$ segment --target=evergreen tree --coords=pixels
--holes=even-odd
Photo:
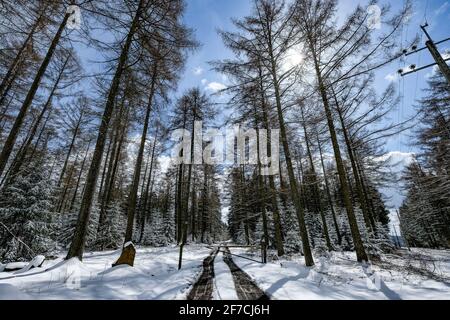
[[[23,167],[16,175],[0,192],[0,259],[3,261],[17,261],[28,260],[39,254],[46,254],[55,248],[55,242],[53,238],[56,224],[52,213],[53,193],[52,184],[48,179],[48,168],[44,166],[42,162],[35,162]]]
[[[400,225],[403,235],[410,246],[430,247],[435,248],[443,247],[450,248],[450,109],[450,86],[439,71],[429,81],[429,87],[426,91],[427,95],[419,102],[420,125],[417,130],[418,136],[417,143],[422,150],[415,161],[405,170],[404,177],[407,196],[400,210]]]

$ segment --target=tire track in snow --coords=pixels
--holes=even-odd
[[[217,249],[210,254],[203,262],[203,271],[200,277],[191,290],[187,297],[187,300],[213,300],[213,285],[215,273],[214,272],[214,261],[219,249]]]
[[[225,251],[223,260],[228,266],[232,274],[237,295],[240,300],[270,300],[269,296],[265,292],[259,288],[247,273],[246,273],[235,264],[231,257],[231,253],[228,247],[225,247]]]

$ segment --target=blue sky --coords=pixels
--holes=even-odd
[[[231,57],[231,53],[226,49],[217,33],[218,29],[228,30],[233,29],[233,25],[231,21],[231,17],[242,17],[249,13],[251,8],[251,2],[240,0],[187,0],[187,11],[185,15],[185,21],[187,25],[195,30],[196,37],[202,45],[195,53],[190,56],[187,66],[185,74],[180,84],[180,89],[184,89],[194,85],[198,85],[206,89],[210,87],[214,89],[214,83],[224,83],[221,75],[210,71],[209,61]]]
[[[201,47],[189,56],[184,73],[181,77],[178,90],[172,96],[172,100],[181,95],[183,91],[194,86],[199,86],[208,93],[212,93],[216,90],[222,88],[226,82],[222,75],[210,70],[208,62],[232,57],[232,53],[225,48],[217,32],[218,29],[230,30],[234,29],[231,19],[243,17],[251,12],[252,0],[186,0],[187,6],[184,18],[185,23],[195,31],[196,39],[201,43]],[[397,111],[392,114],[390,121],[400,122],[407,119],[415,114],[414,104],[417,99],[421,97],[421,90],[426,87],[426,78],[433,72],[432,68],[421,71],[403,78],[398,76],[396,72],[400,69],[415,63],[418,67],[434,62],[426,49],[418,54],[408,57],[404,63],[396,62],[378,71],[376,79],[376,88],[381,92],[390,82],[394,82],[403,98]],[[450,0],[413,0],[414,6],[414,13],[409,23],[403,27],[403,44],[409,43],[417,35],[421,35],[420,25],[425,21],[425,15],[430,26],[428,30],[435,42],[450,37]],[[78,51],[82,58],[85,69],[91,73],[102,72],[102,64],[93,64],[92,61],[102,61],[104,57],[95,49],[77,43]],[[411,138],[407,133],[387,140],[385,145],[386,151],[414,152],[414,147],[410,144]],[[359,3],[365,4],[369,0],[339,0],[338,20],[343,20],[354,8]],[[403,5],[405,0],[380,0],[381,2],[391,4],[393,10],[398,11]],[[450,50],[450,41],[438,46],[441,51]],[[420,47],[424,45],[425,40],[423,38]],[[91,91],[89,85],[86,91]]]
[[[217,29],[233,30],[231,19],[246,16],[251,10],[251,1],[239,0],[187,0],[187,11],[185,17],[186,24],[195,30],[197,39],[202,43],[202,47],[190,55],[185,72],[180,83],[179,92],[193,86],[201,86],[204,90],[212,92],[226,82],[221,75],[210,70],[209,61],[231,57],[231,52],[225,48],[217,33]],[[421,35],[420,25],[425,19],[425,14],[430,25],[429,31],[434,40],[438,41],[450,36],[450,1],[442,0],[427,0],[414,0],[414,14],[409,24],[403,27],[403,40],[405,44],[413,39],[417,34]],[[414,114],[414,100],[421,97],[421,89],[426,88],[426,78],[433,70],[428,69],[409,76],[405,78],[398,77],[396,71],[405,65],[399,63],[393,63],[377,73],[376,87],[381,91],[392,81],[397,85],[403,98],[398,111],[392,115],[392,121],[400,121]],[[395,151],[410,152],[415,149],[407,142],[411,140],[407,135],[391,138],[385,145],[387,151]],[[405,61],[406,65],[415,64],[419,66],[431,63],[432,59],[426,50],[418,54],[411,56]],[[345,17],[359,3],[364,3],[368,1],[340,0],[338,16]],[[391,4],[394,10],[400,9],[404,2],[400,0],[395,1],[384,1]],[[450,42],[439,46],[442,52],[450,47]],[[420,45],[424,45],[424,39]]]

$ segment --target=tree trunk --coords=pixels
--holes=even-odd
[[[86,152],[83,159],[78,176],[75,189],[74,192],[69,209],[69,212],[72,212],[76,199],[80,183],[83,171],[84,171],[85,163],[87,159],[91,142],[90,140],[86,149]]]
[[[257,168],[258,172],[257,171],[258,183],[258,198],[260,199],[260,203],[263,226],[264,242],[264,246],[269,246],[270,242],[269,239],[268,228],[266,208],[265,192],[265,188],[261,173],[262,169],[261,163],[259,141],[259,134],[258,129],[256,126],[257,134],[257,154],[258,164]]]
[[[66,13],[53,40],[41,65],[22,105],[3,147],[0,157],[0,176],[2,175],[15,144],[18,135],[29,108],[40,85],[42,79],[45,73],[61,37],[63,31],[71,14],[72,13]]]
[[[177,243],[181,243],[182,241],[182,192],[183,186],[184,172],[184,168],[183,164],[179,164],[177,175],[177,180],[176,197],[175,211],[176,209],[177,232]]]
[[[197,201],[195,187],[195,182],[196,178],[195,173],[194,171],[193,183],[193,187],[191,201],[192,205],[191,206],[191,239],[193,242],[195,241],[197,236],[196,225],[196,216],[197,208],[196,210],[197,205]]]
[[[108,141],[108,147],[107,147],[105,159],[103,163],[103,168],[100,183],[97,201],[101,201],[103,199],[104,191],[104,187],[106,176],[108,164],[111,162],[112,152],[111,148],[112,148],[114,136],[112,130],[111,132]]]
[[[34,143],[33,147],[29,156],[27,156],[26,160],[23,161],[26,162],[30,159],[33,159],[34,156],[37,151],[38,147],[43,135],[44,134],[48,123],[51,117],[52,111],[52,109],[50,109],[45,120],[39,133],[35,143]]]
[[[329,251],[332,251],[333,249],[329,235],[328,226],[323,208],[322,207],[320,196],[319,181],[318,181],[310,145],[309,136],[306,127],[305,119],[304,115],[303,106],[301,106],[302,125],[303,127],[305,138],[305,142],[307,149],[308,158],[309,160],[312,173],[314,197],[314,199],[316,210],[316,214],[318,210],[322,221],[323,232],[326,242],[327,247]]]
[[[304,212],[300,202],[298,188],[293,168],[290,150],[288,142],[286,129],[281,102],[281,98],[275,60],[273,53],[272,46],[271,48],[272,39],[269,39],[270,49],[269,47],[269,52],[271,63],[271,72],[273,85],[275,92],[275,97],[278,117],[280,128],[281,138],[283,146],[290,185],[290,191],[296,212],[299,225],[305,259],[305,266],[314,266],[314,261],[310,247],[310,243],[306,226]]]
[[[342,237],[339,228],[336,215],[330,190],[329,183],[328,179],[324,162],[322,148],[318,132],[316,130],[317,139],[322,169],[323,172],[325,185],[326,189],[327,197],[332,215],[333,220],[338,240],[338,244],[341,245],[342,243]]]
[[[313,56],[317,79],[318,81],[319,91],[322,99],[332,143],[335,158],[340,182],[343,196],[344,205],[345,205],[349,222],[352,236],[355,247],[358,262],[368,261],[368,259],[361,237],[355,214],[353,208],[352,202],[350,197],[350,193],[344,166],[333,120],[333,117],[329,103],[325,87],[323,81],[314,47],[310,40],[310,46]]]
[[[204,166],[204,170],[203,175],[204,175],[202,195],[202,199],[201,228],[201,242],[205,244],[205,235],[207,227],[208,219],[206,207],[207,206],[208,190],[208,171],[206,163]]]
[[[177,243],[181,243],[183,235],[183,205],[182,196],[184,181],[184,164],[180,163],[178,168],[177,179],[176,197],[175,204],[175,209],[177,224]],[[182,129],[185,130],[186,128],[187,105],[184,105],[183,114],[183,122]],[[184,157],[184,148],[179,156]]]
[[[144,153],[150,119],[151,111],[152,111],[153,99],[155,89],[156,77],[156,66],[153,73],[153,77],[150,94],[148,102],[147,107],[142,134],[140,145],[134,171],[133,180],[129,196],[127,218],[128,216],[125,237],[125,242],[132,241],[133,227],[136,208],[137,198],[137,194],[138,190]]]
[[[81,112],[76,125],[66,156],[63,167],[61,171],[60,176],[57,183],[57,187],[59,187],[64,177],[68,162],[73,149],[75,144],[76,139],[78,135],[80,127],[83,117],[83,112]]]
[[[99,198],[101,198],[98,231],[100,231],[102,225],[103,225],[106,218],[106,211],[108,206],[111,202],[117,169],[119,164],[120,156],[125,138],[127,129],[129,112],[130,108],[128,108],[124,119],[122,119],[123,115],[124,105],[122,101],[117,118],[115,134],[111,137],[114,141],[109,144],[108,148],[109,150],[112,143],[112,147],[111,154],[108,149],[107,158],[110,157],[108,168],[104,169],[104,176],[105,174],[103,192],[99,192]],[[105,166],[106,168],[107,163],[105,160]]]
[[[179,260],[179,270],[182,266],[182,258],[184,245],[186,244],[187,240],[188,219],[187,214],[188,216],[189,200],[190,188],[192,173],[192,169],[194,160],[194,156],[195,150],[194,151],[195,122],[196,120],[195,109],[197,106],[197,101],[195,99],[193,109],[194,107],[194,113],[192,121],[191,138],[190,163],[188,166],[188,174],[185,192],[186,192],[184,210],[182,221],[182,238],[180,247]]]
[[[23,58],[23,54],[33,37],[35,33],[37,28],[42,20],[43,14],[41,13],[34,23],[31,29],[26,38],[8,69],[0,84],[0,106],[2,106],[4,100],[8,94],[8,92],[12,86],[15,78],[16,78],[15,73],[16,69],[20,62]]]
[[[349,157],[355,182],[356,189],[360,205],[362,210],[366,228],[370,231],[376,232],[376,227],[373,218],[369,212],[366,200],[362,186],[360,177],[357,169],[352,145],[342,113],[342,111],[340,107],[336,96],[332,88],[333,95],[335,102],[336,106],[336,110],[338,114],[342,130],[344,135],[345,141],[347,148],[347,153]]]
[[[247,203],[242,202],[243,198],[245,202],[248,199],[246,193],[246,187],[245,170],[245,166],[246,165],[242,164],[241,175],[241,183],[242,193],[241,202],[240,204],[245,214],[244,221],[244,231],[246,243],[246,245],[250,245],[250,236],[249,223],[248,210]]]
[[[127,223],[125,237],[125,243],[132,241],[133,235],[133,229],[135,217],[137,200],[137,196],[141,174],[142,164],[144,156],[145,147],[150,119],[153,103],[153,98],[155,93],[155,89],[157,74],[157,62],[154,62],[153,74],[152,75],[152,80],[148,102],[146,112],[139,150],[134,170],[133,181],[131,186],[130,191],[128,202],[127,215]],[[134,261],[127,261],[123,260],[123,262],[133,267]]]
[[[16,157],[15,165],[11,170],[11,174],[15,175],[14,174],[18,172],[23,164],[32,142],[35,136],[41,122],[45,114],[51,107],[53,97],[58,87],[59,83],[61,79],[66,66],[69,60],[68,56],[51,90],[46,102],[43,107],[38,117],[34,123],[30,131],[29,136],[21,151]]]
[[[144,8],[144,0],[140,0],[139,5],[129,31],[119,59],[119,62],[114,77],[112,81],[99,130],[97,141],[89,171],[86,179],[85,190],[84,192],[79,215],[72,242],[67,255],[66,260],[77,256],[81,261],[83,253],[88,223],[95,190],[102,158],[109,124],[114,106],[114,102],[117,95],[122,75],[125,69],[129,51],[135,34],[137,30],[140,18]]]
[[[71,168],[68,175],[66,182],[63,189],[63,193],[62,193],[60,198],[58,207],[57,208],[57,212],[62,213],[66,212],[65,211],[65,205],[66,197],[73,174],[75,170],[76,165],[78,160],[79,155],[77,152],[76,157],[74,163]]]
[[[150,162],[149,176],[148,177],[146,187],[144,192],[143,190],[144,199],[143,204],[142,206],[143,210],[141,218],[141,224],[140,237],[139,242],[142,242],[143,234],[144,236],[145,226],[145,220],[146,218],[148,198],[151,197],[151,193],[153,188],[150,188],[150,185],[152,185],[153,171],[155,152],[158,136],[158,130],[159,132],[158,128],[155,134],[154,141],[152,148]]]
[[[278,206],[275,183],[274,178],[274,174],[272,170],[268,176],[269,181],[270,195],[273,213],[274,224],[275,230],[275,242],[278,256],[283,256],[285,252],[284,253],[282,230],[281,224],[280,213]],[[263,112],[263,117],[264,125],[267,131],[267,156],[270,157],[272,156],[271,151],[271,133],[268,113],[265,93],[264,92],[262,76],[262,71],[260,65],[258,65],[259,75],[259,84],[261,96],[261,101]],[[275,164],[271,163],[271,168]]]

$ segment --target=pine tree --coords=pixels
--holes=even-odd
[[[96,237],[95,245],[103,250],[108,249],[116,249],[120,248],[124,238],[125,216],[124,211],[120,203],[115,201],[107,207],[105,221],[100,225],[98,229],[98,233]]]
[[[52,214],[53,192],[53,185],[48,179],[48,168],[44,166],[42,162],[37,163],[35,162],[23,167],[9,183],[0,191],[0,259],[3,261],[16,261],[29,260],[39,254],[48,254],[55,246],[54,235],[56,223]]]
[[[429,88],[426,90],[427,94],[419,103],[420,124],[417,129],[418,136],[417,143],[421,150],[415,161],[405,170],[404,177],[407,196],[400,210],[400,224],[402,233],[410,246],[430,247],[435,248],[441,247],[450,248],[450,130],[450,112],[448,107],[450,100],[450,86],[439,71],[429,81]]]
[[[295,210],[291,204],[289,204],[285,207],[284,205],[280,203],[281,215],[284,234],[284,244],[285,250],[287,254],[302,252],[302,246],[301,239],[298,233],[298,222],[295,216]]]

